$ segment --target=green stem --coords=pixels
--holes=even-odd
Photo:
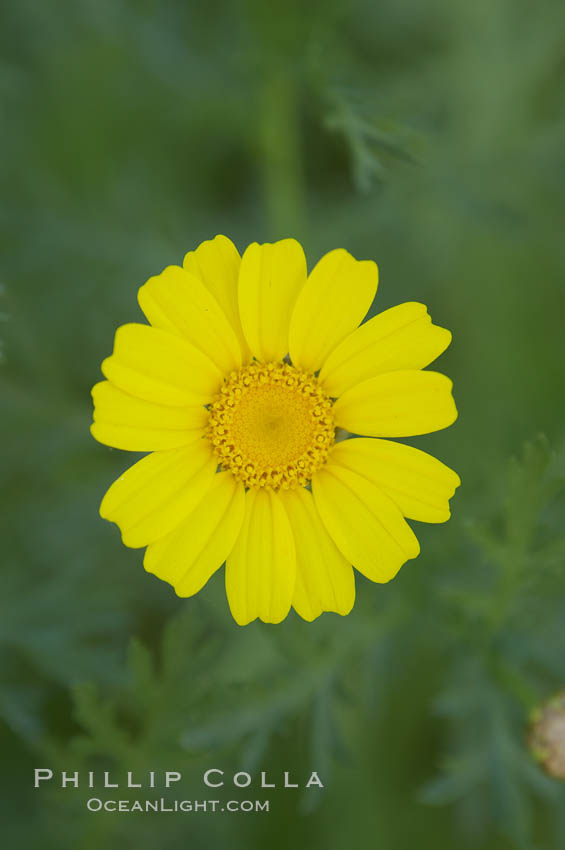
[[[304,239],[307,217],[302,162],[302,147],[300,133],[299,102],[297,80],[283,68],[273,70],[267,77],[261,92],[260,128],[260,143],[262,158],[263,181],[270,237],[276,239],[292,236]]]

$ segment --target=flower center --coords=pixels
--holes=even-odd
[[[211,405],[207,433],[222,468],[231,470],[248,487],[270,487],[276,489],[307,485],[314,471],[324,464],[336,436],[331,399],[325,394],[316,378],[285,362],[253,363],[228,376]]]

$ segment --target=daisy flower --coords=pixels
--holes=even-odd
[[[292,607],[308,622],[326,611],[349,614],[355,598],[354,567],[373,582],[389,582],[407,560],[419,555],[419,542],[405,518],[434,523],[449,519],[449,501],[460,481],[454,471],[424,452],[389,439],[429,433],[449,426],[457,417],[449,379],[436,371],[423,371],[451,342],[450,332],[433,324],[423,304],[411,302],[395,306],[361,324],[373,301],[378,285],[378,269],[373,261],[359,261],[342,248],[326,253],[308,275],[303,249],[295,239],[249,246],[241,258],[231,240],[221,235],[185,255],[183,266],[170,266],[139,288],[138,301],[149,324],[133,323],[117,328],[113,354],[102,363],[103,381],[95,385],[93,437],[111,447],[148,454],[116,479],[101,502],[100,516],[119,525],[125,546],[146,547],[144,569],[170,583],[181,598],[195,595],[224,563],[227,598],[233,617],[242,626],[257,618],[269,623],[281,622]]]

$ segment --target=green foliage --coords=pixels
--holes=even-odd
[[[332,131],[342,135],[350,153],[353,182],[358,191],[365,194],[370,192],[376,181],[383,179],[388,161],[396,159],[410,163],[414,161],[409,149],[408,139],[402,138],[408,135],[407,128],[395,125],[393,121],[373,120],[362,112],[367,108],[362,97],[355,98],[347,91],[330,91],[330,106],[325,122],[326,127]]]
[[[562,512],[565,502],[564,451],[551,453],[545,438],[525,445],[521,459],[512,459],[506,480],[501,510],[490,514],[488,521],[467,524],[472,541],[479,550],[481,569],[467,572],[462,580],[444,589],[444,599],[453,620],[452,635],[444,648],[451,662],[446,685],[435,701],[437,712],[447,723],[451,753],[445,760],[442,775],[427,784],[420,799],[437,804],[457,801],[468,830],[485,830],[492,821],[521,848],[533,848],[532,794],[540,796],[548,805],[563,806],[564,790],[541,773],[526,750],[526,726],[531,710],[562,683],[563,644],[560,626],[564,613],[564,599],[558,594],[565,577],[565,542],[562,535],[548,519]]]

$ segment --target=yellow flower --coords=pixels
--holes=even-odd
[[[291,606],[308,622],[327,610],[347,615],[354,604],[355,585],[352,565],[373,582],[389,582],[405,561],[419,555],[419,543],[405,518],[434,523],[449,519],[449,499],[461,481],[453,471],[424,452],[382,437],[407,437],[448,427],[457,417],[448,377],[423,369],[444,351],[452,339],[449,331],[433,325],[424,305],[411,302],[388,309],[360,326],[377,291],[378,269],[373,261],[358,261],[342,248],[325,254],[308,276],[303,248],[293,239],[248,247],[241,259],[231,240],[219,235],[186,255],[182,268],[172,265],[140,287],[138,303],[150,324],[128,324],[117,329],[113,354],[101,364],[106,380],[93,387],[95,409],[92,435],[106,446],[151,453],[132,466],[108,489],[100,508],[101,517],[119,524],[125,546],[146,548],[144,568],[169,583],[182,598],[196,594],[225,561],[227,598],[234,618],[242,626],[257,618],[274,624],[284,620]],[[336,429],[365,436],[336,441]]]

